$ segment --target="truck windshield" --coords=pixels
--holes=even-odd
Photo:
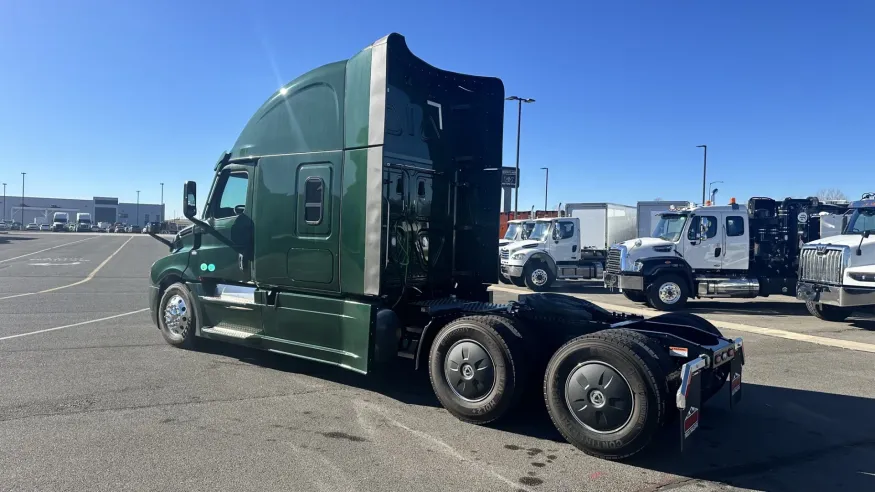
[[[538,222],[534,225],[532,230],[527,239],[531,239],[540,241],[544,241],[548,239],[550,230],[551,222]]]
[[[860,209],[856,209],[849,220],[845,234],[862,234],[867,231],[871,233],[875,233],[875,208],[862,208]]]
[[[54,220],[54,222],[66,223],[67,222],[67,218],[63,217],[55,217]]]
[[[505,240],[521,239],[519,240],[527,239],[529,235],[534,227],[534,223],[513,223],[509,224],[508,228],[504,237]]]
[[[683,231],[686,220],[687,221],[688,215],[684,214],[663,214],[654,229],[652,237],[660,238],[668,241],[675,242],[679,240]]]
[[[515,239],[521,228],[521,224],[509,224],[505,236],[504,234],[504,239],[510,240]]]

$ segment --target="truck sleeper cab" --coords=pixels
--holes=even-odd
[[[488,287],[496,278],[504,90],[501,80],[441,71],[412,56],[402,36],[391,33],[348,60],[320,67],[281,87],[253,116],[230,151],[221,155],[215,167],[215,177],[201,214],[197,214],[197,185],[192,181],[184,185],[183,214],[194,223],[169,240],[150,233],[171,251],[152,265],[150,299],[153,320],[168,344],[195,349],[200,338],[209,338],[320,362],[366,374],[399,360],[429,371],[436,396],[447,410],[463,421],[481,424],[499,419],[518,403],[529,383],[548,386],[546,405],[565,438],[586,452],[617,460],[641,450],[663,423],[673,400],[685,423],[698,418],[698,407],[731,380],[730,401],[737,403],[741,396],[742,341],[727,339],[705,320],[691,316],[653,321],[607,312],[581,300],[563,296],[537,295],[504,305],[492,304]],[[595,382],[591,392],[579,393],[577,384],[588,377]],[[614,347],[610,355],[591,356],[592,347]],[[610,371],[617,381],[609,388],[597,382]],[[594,401],[591,410],[579,411],[578,398]],[[609,400],[618,410],[601,410]]]
[[[822,204],[816,198],[798,199],[787,198],[781,202],[768,198],[752,198],[745,207],[732,202],[727,206],[684,207],[661,213],[652,237],[635,239],[616,245],[609,250],[604,280],[606,287],[620,289],[626,297],[635,302],[645,302],[657,309],[669,311],[683,308],[688,298],[724,298],[733,297],[750,298],[775,294],[795,295],[800,248],[804,242],[819,238],[822,212],[843,214],[847,206]]]

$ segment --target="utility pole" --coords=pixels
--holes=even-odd
[[[528,98],[521,98],[517,96],[510,96],[505,99],[509,101],[518,101],[518,125],[517,138],[516,161],[516,180],[515,191],[514,214],[514,219],[518,218],[518,197],[520,181],[520,171],[519,167],[521,123],[521,111],[522,103],[532,103],[536,100]]]
[[[698,145],[697,148],[704,148],[703,167],[703,172],[702,195],[702,200],[701,204],[704,205],[706,200],[706,186],[707,164],[707,145]]]
[[[159,222],[162,222],[164,219],[164,205],[163,194],[164,182],[160,183],[161,187],[161,216]]]
[[[139,222],[140,217],[139,212],[139,204],[140,194],[140,190],[137,190],[137,206],[136,211],[137,217],[136,221]]]
[[[542,167],[541,169],[546,171],[545,182],[545,196],[544,200],[545,205],[544,207],[545,213],[547,212],[548,200],[548,195],[549,173],[549,168],[547,167]]]
[[[25,178],[26,172],[22,172],[22,191],[21,212],[21,219],[22,229],[24,226],[24,205],[25,207],[24,200]]]

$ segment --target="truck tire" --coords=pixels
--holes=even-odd
[[[174,346],[187,349],[194,349],[196,342],[196,324],[195,307],[188,289],[184,284],[178,282],[169,286],[164,292],[159,303],[159,310],[158,314],[159,330],[167,343]]]
[[[652,318],[651,321],[658,321],[691,326],[715,335],[722,338],[723,336],[719,329],[707,320],[699,316],[688,313],[668,313]],[[708,369],[703,375],[702,380],[701,399],[703,403],[707,401],[717,394],[724,386],[728,378],[730,370],[730,364],[726,363],[715,370]]]
[[[657,277],[646,289],[647,302],[654,308],[661,311],[672,311],[682,309],[686,304],[689,294],[689,290],[685,281],[679,276],[670,274]]]
[[[508,278],[501,274],[500,275],[499,273],[498,278],[499,283],[507,284],[511,284],[511,282]]]
[[[523,277],[510,277],[510,283],[518,287],[526,287],[526,285],[525,281]]]
[[[647,293],[640,291],[636,291],[624,290],[623,295],[629,300],[633,302],[640,303],[647,303]]]
[[[811,301],[806,301],[806,307],[809,313],[821,320],[833,322],[840,322],[845,320],[852,314],[853,310],[849,308],[818,303]]]
[[[449,323],[440,330],[432,344],[429,357],[429,375],[434,392],[444,408],[461,421],[475,424],[485,424],[497,420],[516,405],[525,388],[528,370],[528,355],[520,333],[508,319],[497,316],[477,316],[462,317]]]
[[[626,458],[642,450],[662,426],[665,419],[669,398],[666,382],[667,355],[655,353],[650,345],[640,340],[644,335],[623,329],[611,329],[575,338],[561,347],[551,358],[545,374],[544,395],[550,417],[561,434],[573,445],[587,454],[610,460]]]
[[[524,270],[523,277],[526,287],[535,292],[543,292],[548,290],[555,278],[548,265],[541,261],[530,261],[525,265]]]

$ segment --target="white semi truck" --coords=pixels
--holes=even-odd
[[[565,216],[534,220],[534,226],[527,239],[511,243],[499,249],[501,280],[536,291],[546,291],[557,280],[574,280],[597,279],[602,277],[607,250],[610,245],[635,236],[635,207],[605,203],[578,203],[566,205]]]
[[[52,225],[52,231],[56,232],[67,231],[68,224],[69,220],[69,216],[67,212],[56,212],[53,214]]]
[[[92,226],[90,213],[77,213],[76,222],[76,232],[91,232],[91,226]]]
[[[797,289],[797,298],[806,302],[807,308],[812,315],[827,321],[841,321],[862,308],[871,309],[875,304],[875,193],[867,193],[858,201],[851,203],[847,224],[842,234],[811,241],[802,248]]]
[[[800,254],[803,244],[820,238],[822,212],[840,215],[846,212],[847,205],[823,204],[816,198],[775,200],[770,198],[751,198],[746,207],[735,203],[733,198],[728,206],[696,206],[681,208],[662,213],[651,237],[634,239],[612,247],[608,253],[604,277],[606,287],[620,289],[629,300],[647,303],[657,309],[667,311],[681,309],[689,298],[750,298],[775,294],[795,296]]]
[[[508,226],[505,234],[499,241],[499,247],[502,247],[516,241],[527,239],[529,234],[534,227],[536,221],[529,219],[522,219],[518,220],[510,220],[507,222]]]

